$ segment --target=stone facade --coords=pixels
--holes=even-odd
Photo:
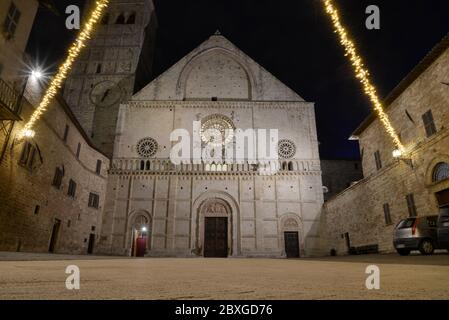
[[[17,140],[17,135],[32,113],[36,100],[29,98],[32,102],[24,101],[20,115],[23,120],[15,124],[4,158],[0,165],[0,243],[0,250],[39,252],[47,252],[49,248],[55,221],[60,220],[59,232],[55,236],[54,252],[67,253],[86,253],[90,234],[95,235],[95,242],[101,229],[101,212],[106,191],[107,173],[109,166],[109,159],[94,148],[69,109],[61,99],[54,101],[35,127],[36,136],[30,140]],[[99,194],[99,209],[88,207],[89,193]],[[63,173],[62,182],[59,187],[52,186],[56,168],[60,168]],[[77,184],[74,196],[68,196],[69,183],[71,179]],[[98,175],[97,171],[97,161],[101,161],[101,168]],[[65,139],[66,125],[69,129]],[[28,154],[27,147],[28,143],[31,147]],[[30,85],[27,90],[33,90]]]
[[[111,0],[107,12],[88,45],[83,51],[73,68],[71,73],[65,84],[64,97],[70,107],[88,135],[92,138],[94,145],[108,155],[112,156],[113,145],[119,105],[121,101],[126,101],[132,96],[136,80],[136,71],[139,66],[139,77],[148,78],[152,68],[153,55],[156,25],[156,17],[152,0]]]
[[[110,254],[133,255],[140,228],[145,231],[146,255],[188,256],[205,254],[205,218],[221,217],[227,220],[227,256],[285,256],[284,232],[297,232],[301,257],[320,254],[321,243],[320,230],[320,215],[323,198],[320,165],[313,104],[305,101],[237,48],[221,35],[217,33],[120,106],[112,167],[109,176],[101,239],[101,252]],[[175,129],[184,129],[193,134],[193,121],[204,123],[205,119],[224,119],[237,128],[245,129],[252,128],[279,129],[279,139],[287,139],[297,147],[289,149],[291,158],[275,163],[282,171],[272,175],[262,175],[257,170],[260,163],[211,163],[205,162],[174,165],[170,160],[170,133]],[[148,141],[147,157],[142,156],[139,141]]]
[[[449,80],[449,35],[407,76],[386,100],[387,111],[393,125],[399,134],[406,149],[406,154],[400,159],[394,158],[391,152],[395,149],[378,120],[373,117],[368,118],[354,134],[359,140],[364,174],[365,178],[325,203],[324,209],[328,238],[328,249],[335,248],[339,254],[347,253],[347,238],[349,234],[350,246],[378,245],[381,252],[390,252],[394,250],[392,242],[393,229],[398,221],[411,215],[425,216],[438,213],[439,209],[449,205],[437,199],[437,192],[448,192],[449,180],[435,176],[435,170],[440,164],[449,163],[449,132],[447,126],[449,119],[448,105],[449,101],[449,88],[447,84]],[[433,121],[429,121],[429,109],[432,114]],[[387,206],[386,215],[383,211]]]
[[[50,104],[46,113],[38,120],[34,129],[36,133],[34,138],[18,139],[18,134],[29,119],[42,94],[42,84],[32,77],[28,78],[26,89],[21,104],[19,104],[23,77],[24,51],[38,5],[37,1],[13,0],[21,14],[17,21],[16,34],[6,41],[0,34],[0,63],[7,66],[0,75],[0,145],[2,149],[0,160],[0,250],[39,252],[78,253],[87,253],[90,242],[93,253],[101,228],[101,215],[105,194],[109,159],[94,148],[88,137],[65,102],[59,97]],[[0,20],[3,24],[12,1],[0,1]],[[99,195],[98,202],[92,203],[99,208],[88,207],[90,192]],[[60,183],[53,187],[56,168],[61,169]]]
[[[324,191],[323,189],[325,202],[352,185],[354,183],[362,179],[363,177],[361,161],[357,160],[339,159],[321,159],[321,166],[323,183]]]

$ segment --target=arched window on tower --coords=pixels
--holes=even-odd
[[[145,164],[144,160],[141,160],[140,165],[140,170],[144,170],[145,168]]]
[[[150,169],[150,162],[148,159],[146,162],[146,170],[149,171]]]
[[[136,13],[134,12],[132,12],[129,16],[126,22],[126,24],[135,24],[136,17]]]
[[[115,24],[125,24],[125,17],[123,13],[121,13],[117,18]]]
[[[293,164],[294,163],[290,161],[288,164],[288,170],[290,171],[294,171]]]
[[[107,13],[102,17],[101,24],[106,25],[109,23],[109,17],[110,17],[108,13]]]

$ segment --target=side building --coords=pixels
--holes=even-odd
[[[350,159],[321,159],[321,165],[323,185],[324,201],[327,201],[344,190],[363,178],[362,166],[360,160]]]
[[[43,85],[38,79],[29,75],[23,78],[21,65],[25,65],[23,58],[27,39],[36,13],[38,1],[26,1],[8,0],[9,12],[14,12],[13,16],[1,17],[3,26],[9,21],[14,21],[17,34],[1,35],[0,57],[15,57],[20,61],[1,60],[2,63],[15,64],[15,68],[10,68],[0,74],[0,124],[1,128],[0,145],[2,151],[0,161],[0,250],[18,251],[73,253],[93,253],[101,225],[101,210],[104,202],[109,164],[108,158],[96,149],[62,98],[54,99],[45,114],[38,120],[34,129],[36,133],[34,138],[19,139],[18,135],[30,117],[40,100]]]
[[[441,210],[449,207],[449,115],[449,34],[413,69],[413,70],[391,93],[384,102],[386,110],[406,149],[406,153],[399,157],[393,157],[394,146],[377,118],[372,115],[363,122],[353,134],[359,141],[364,177],[366,177],[325,203],[324,208],[328,239],[328,250],[335,249],[339,255],[347,253],[350,248],[366,247],[377,248],[381,252],[394,252],[392,240],[393,230],[398,221],[409,216],[423,216],[437,214]]]

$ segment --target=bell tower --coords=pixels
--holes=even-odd
[[[147,83],[151,77],[157,22],[153,0],[110,0],[109,6],[92,38],[74,66],[65,84],[64,91],[64,98],[68,104],[86,132],[91,138],[96,147],[110,157],[112,156],[119,105],[123,101],[129,100],[139,83]],[[89,10],[91,1],[87,1],[87,9]]]

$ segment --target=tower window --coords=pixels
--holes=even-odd
[[[136,14],[134,11],[133,13],[131,13],[126,22],[126,24],[135,24]]]
[[[117,18],[115,23],[118,24],[125,24],[125,17],[123,13],[121,13]]]
[[[96,174],[99,175],[100,175],[101,172],[102,162],[101,160],[97,160],[96,169]]]
[[[96,67],[96,73],[98,74],[102,72],[102,64],[100,63],[98,63]]]

